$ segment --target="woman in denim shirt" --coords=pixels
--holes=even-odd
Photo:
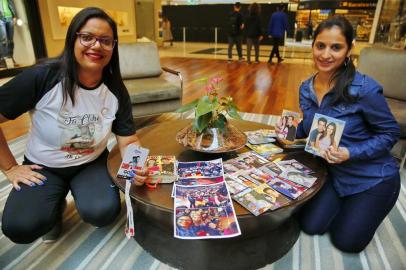
[[[308,137],[315,112],[346,121],[339,147],[330,146],[323,156],[328,164],[328,179],[320,192],[301,210],[300,221],[302,230],[309,234],[319,234],[330,233],[332,243],[340,250],[348,252],[360,252],[366,247],[373,237],[377,228],[395,204],[400,191],[400,178],[397,163],[390,154],[390,150],[398,139],[400,132],[399,127],[386,103],[381,86],[371,78],[356,71],[350,57],[353,39],[353,28],[345,17],[332,17],[320,23],[315,32],[312,47],[314,64],[319,71],[300,86],[300,106],[303,113],[303,121],[299,124],[297,138]]]

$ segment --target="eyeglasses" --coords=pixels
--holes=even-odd
[[[112,51],[116,43],[116,40],[108,37],[98,37],[92,34],[88,33],[84,33],[76,32],[77,35],[81,44],[86,47],[89,48],[95,45],[96,42],[98,41],[101,47],[105,50]]]

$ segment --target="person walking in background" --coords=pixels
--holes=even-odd
[[[251,51],[252,45],[254,45],[255,53],[255,62],[259,64],[259,45],[261,40],[263,39],[261,27],[260,12],[260,5],[255,2],[250,5],[249,10],[249,16],[246,21],[245,26],[247,38],[247,61],[249,65],[251,62]]]
[[[5,58],[9,58],[13,59],[14,41],[13,42],[14,31],[14,27],[17,18],[15,5],[13,0],[2,0],[0,3],[0,58],[1,56],[0,65],[5,68]]]
[[[287,16],[284,12],[284,10],[285,6],[282,4],[277,7],[277,11],[273,13],[270,19],[268,26],[268,36],[272,39],[272,43],[273,47],[269,58],[268,63],[272,63],[272,59],[275,54],[278,59],[278,63],[280,63],[285,60],[280,57],[279,49],[279,45],[282,44],[285,34],[287,30],[287,26],[288,20]]]
[[[241,13],[240,12],[241,6],[240,2],[236,2],[233,7],[233,12],[230,14],[229,19],[228,42],[228,61],[231,62],[232,60],[232,49],[234,45],[235,43],[236,45],[238,56],[240,61],[243,60],[242,53],[242,30],[244,27],[243,17]]]
[[[163,34],[163,42],[170,42],[170,46],[173,46],[173,37],[171,29],[171,23],[167,17],[165,16],[163,16],[163,22],[162,26]]]

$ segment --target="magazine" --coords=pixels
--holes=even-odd
[[[173,183],[176,179],[176,160],[175,156],[148,156],[146,162],[146,166],[148,170],[149,175],[147,181],[153,183],[157,181],[161,183]]]
[[[294,141],[296,137],[297,127],[300,120],[299,113],[287,110],[283,110],[281,117],[280,117],[275,125],[279,128],[279,132],[278,130],[277,135],[278,138],[287,140],[292,142]]]
[[[310,153],[323,157],[329,147],[338,148],[340,140],[344,130],[345,122],[341,120],[337,119],[331,117],[316,113],[313,120],[309,135],[307,139],[305,150]]]
[[[260,129],[258,130],[245,132],[245,133],[247,136],[248,142],[255,145],[257,144],[261,144],[273,142],[275,141],[276,134],[274,130],[266,129]]]
[[[279,176],[275,176],[277,177],[272,177],[270,181],[269,180],[269,185],[274,189],[279,192],[292,199],[295,199],[301,195],[306,189],[305,187],[297,185],[288,180],[284,179]]]
[[[246,145],[257,153],[266,158],[267,158],[273,154],[275,154],[283,152],[283,149],[271,143],[254,145],[253,144],[247,143]]]
[[[315,172],[309,168],[301,163],[294,159],[290,159],[292,160],[286,160],[278,161],[277,164],[284,169],[289,171],[294,170],[308,174],[311,174]]]

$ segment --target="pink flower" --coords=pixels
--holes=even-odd
[[[211,85],[206,85],[205,89],[207,93],[209,93],[214,90],[214,87]]]
[[[223,80],[221,77],[215,77],[210,79],[210,83],[215,84],[217,84]]]

